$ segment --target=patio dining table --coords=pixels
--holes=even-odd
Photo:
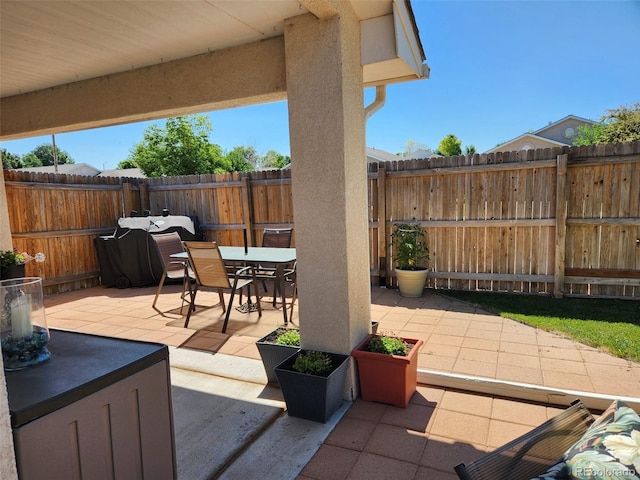
[[[275,280],[278,284],[281,298],[284,324],[288,324],[287,308],[285,302],[284,275],[284,267],[296,261],[296,248],[252,247],[232,246],[218,246],[221,256],[225,262],[233,263],[238,262],[253,266],[266,265],[275,265]],[[189,257],[186,252],[171,255],[174,258],[185,259]]]

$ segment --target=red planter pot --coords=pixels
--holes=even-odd
[[[394,405],[401,408],[406,408],[417,387],[417,378],[418,356],[419,350],[424,340],[404,338],[404,340],[414,345],[407,356],[387,355],[364,350],[372,335],[368,335],[350,354],[356,359],[358,368],[361,396],[364,401],[374,401]]]

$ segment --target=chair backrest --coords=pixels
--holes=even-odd
[[[181,238],[177,232],[169,232],[171,233],[151,234],[151,237],[155,244],[158,255],[162,263],[163,269],[176,260],[170,257],[173,254],[179,253],[184,251]],[[182,271],[184,270],[178,263],[170,270]]]
[[[216,242],[190,242],[188,241],[183,243],[188,254],[189,260],[198,284],[202,286],[216,288],[231,288],[225,265],[218,248]]]
[[[541,474],[558,461],[567,450],[580,439],[595,419],[580,400],[572,402],[569,408],[531,431],[495,450],[468,464],[459,464],[453,468],[461,480],[483,480],[490,479],[513,480],[528,479]]]
[[[293,228],[287,228],[285,229],[265,229],[263,233],[262,244],[263,247],[291,248],[292,232]]]

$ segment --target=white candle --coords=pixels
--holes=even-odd
[[[12,334],[13,338],[23,338],[32,335],[33,329],[31,319],[31,295],[26,294],[20,296],[11,303],[11,316]]]

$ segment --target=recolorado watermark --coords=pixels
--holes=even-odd
[[[636,471],[632,468],[627,467],[617,468],[608,468],[586,467],[581,468],[576,468],[576,473],[579,475],[585,475],[589,477],[608,478],[615,478],[628,477],[632,478],[636,476]]]

